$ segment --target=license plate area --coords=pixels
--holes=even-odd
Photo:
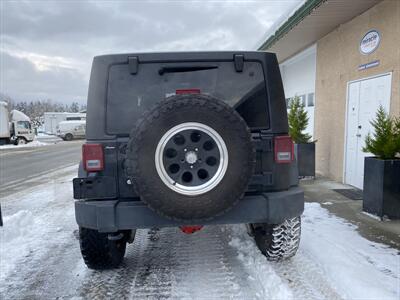
[[[73,178],[73,189],[74,199],[112,199],[117,197],[117,192],[115,178],[113,177],[94,177],[92,178]]]

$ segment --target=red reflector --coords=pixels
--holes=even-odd
[[[203,226],[199,225],[194,225],[192,226],[182,226],[180,227],[181,231],[187,234],[191,234],[202,229]]]
[[[82,146],[82,150],[83,166],[85,171],[91,172],[100,171],[104,169],[104,159],[103,146],[100,144],[85,144]]]
[[[177,89],[176,91],[176,95],[185,94],[200,94],[200,89]]]
[[[294,159],[294,144],[290,136],[279,136],[274,138],[274,143],[275,157],[275,161],[278,163],[291,163]]]

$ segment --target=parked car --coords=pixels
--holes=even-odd
[[[57,129],[57,136],[61,138],[66,141],[70,141],[74,139],[81,139],[85,138],[86,132],[86,122],[87,121],[84,120],[80,121],[63,121],[58,124]]]
[[[9,114],[7,107],[7,103],[0,100],[0,145],[9,144],[14,144],[18,145],[25,144],[34,140],[35,135],[32,126],[30,118],[22,112],[17,110],[12,110]]]
[[[244,223],[267,259],[280,261],[296,254],[300,239],[300,217],[304,208],[304,193],[299,187],[292,140],[288,135],[288,123],[283,88],[278,64],[275,54],[260,52],[193,52],[189,53],[159,53],[110,55],[94,57],[89,88],[87,115],[87,143],[83,145],[83,155],[77,177],[73,181],[76,220],[79,226],[79,238],[83,258],[88,268],[99,269],[117,267],[123,259],[127,243],[133,243],[136,229],[145,228],[178,226],[186,233],[193,233],[205,225]]]

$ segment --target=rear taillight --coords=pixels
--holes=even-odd
[[[175,93],[177,94],[175,95],[186,94],[200,94],[200,89],[177,89]]]
[[[100,171],[104,169],[104,157],[103,146],[100,144],[84,144],[82,147],[82,153],[83,165],[84,169],[88,172],[93,172]]]
[[[292,140],[290,136],[276,136],[274,140],[275,161],[278,163],[291,163],[294,159],[294,145]]]

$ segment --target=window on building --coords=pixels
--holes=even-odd
[[[315,106],[314,93],[309,93],[308,95],[307,102],[307,106],[309,107],[313,107]]]
[[[67,117],[66,119],[67,121],[76,120],[80,120],[83,118],[81,117]]]
[[[300,103],[304,105],[305,107],[306,105],[306,95],[301,95],[299,96],[300,100]]]

